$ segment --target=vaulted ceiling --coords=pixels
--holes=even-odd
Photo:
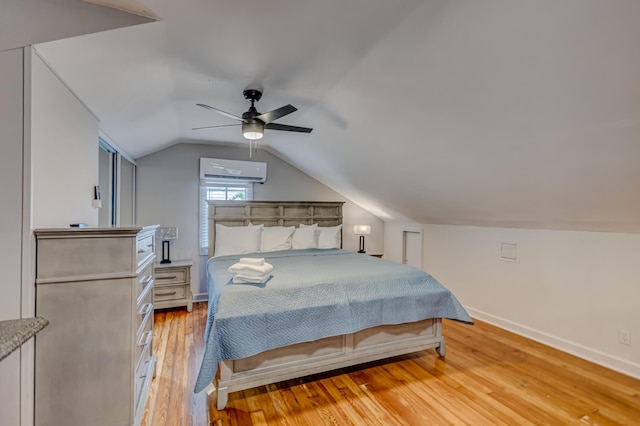
[[[135,159],[178,142],[247,144],[238,127],[193,131],[193,127],[233,123],[231,119],[195,106],[201,102],[238,115],[248,108],[241,91],[249,85],[262,85],[265,94],[256,107],[263,112],[291,103],[300,109],[278,122],[315,128],[310,135],[266,130],[262,146],[386,220],[409,219],[415,222],[555,229],[640,232],[640,3],[636,0],[480,0],[270,0],[99,0],[95,2],[158,18],[156,22],[41,44],[35,48],[100,119],[103,132]]]

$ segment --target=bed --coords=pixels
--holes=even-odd
[[[254,202],[209,202],[209,260],[207,266],[209,303],[204,355],[194,391],[216,391],[217,410],[225,409],[229,393],[271,383],[432,348],[441,356],[445,356],[445,343],[442,333],[442,317],[472,323],[472,319],[451,293],[427,273],[409,266],[347,251],[341,249],[342,202]],[[280,246],[267,247],[268,251],[238,254],[236,249],[225,252],[238,235],[268,235],[292,226],[304,237],[310,228],[322,248],[308,247],[299,241],[292,249],[276,250]],[[275,268],[266,284],[234,284],[228,268],[242,257],[263,258]],[[267,234],[264,227],[272,227]],[[220,247],[216,255],[216,241]]]

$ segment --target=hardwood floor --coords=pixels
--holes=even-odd
[[[473,327],[445,320],[444,333],[447,343],[446,359],[438,358],[434,349],[394,358],[230,394],[227,409],[219,412],[204,392],[194,396],[193,389],[203,351],[203,338],[207,315],[205,303],[195,303],[192,314],[182,310],[156,311],[154,337],[158,366],[145,411],[142,425],[427,425],[431,424],[504,425],[640,425],[640,381],[561,352],[479,321]]]

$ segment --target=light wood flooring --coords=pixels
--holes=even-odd
[[[205,392],[194,396],[193,389],[203,351],[203,337],[206,321],[206,303],[195,303],[192,314],[182,310],[157,311],[155,316],[154,349],[158,357],[157,375],[153,382],[142,425],[391,425],[594,425],[640,425],[640,381],[612,371],[479,321],[473,327],[446,320],[443,328],[447,344],[447,358],[439,359],[433,349],[391,359],[343,369],[230,394],[227,408],[219,413]]]

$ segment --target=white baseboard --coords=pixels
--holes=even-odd
[[[464,307],[472,317],[525,337],[570,354],[635,378],[640,379],[640,365],[623,359],[606,354],[556,336],[551,335],[511,321],[468,307]]]
[[[192,301],[195,302],[207,302],[208,300],[208,293],[198,293],[192,295]]]

